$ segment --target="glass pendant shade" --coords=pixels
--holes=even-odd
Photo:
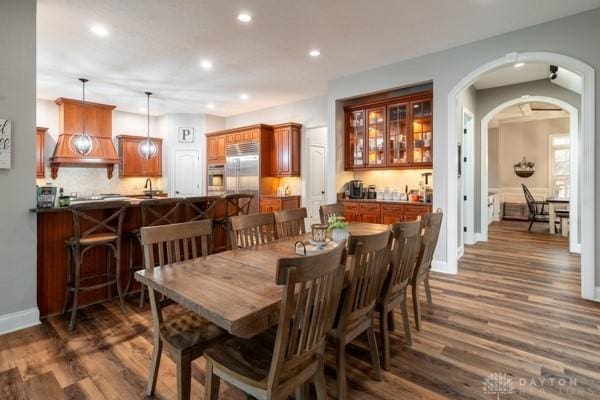
[[[81,133],[73,137],[72,143],[76,151],[80,154],[85,156],[91,152],[93,147],[93,143],[91,138],[85,131],[86,106],[85,99],[85,85],[88,80],[84,78],[79,78],[79,80],[82,84],[82,104],[83,112],[82,125],[82,129]]]
[[[150,138],[150,96],[153,94],[150,92],[144,92],[147,96],[147,138],[143,141],[139,143],[138,147],[138,151],[142,157],[148,160],[154,157],[158,152],[158,148],[156,144]]]
[[[73,137],[73,145],[76,151],[82,155],[86,155],[90,153],[92,149],[93,145],[92,139],[89,135],[83,132]]]
[[[138,144],[138,150],[142,157],[143,157],[148,160],[155,156],[158,152],[158,148],[156,144],[149,138],[148,138]]]

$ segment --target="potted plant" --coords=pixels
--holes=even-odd
[[[346,222],[344,217],[336,216],[335,215],[328,218],[328,228],[331,232],[332,240],[336,242],[340,242],[348,238],[348,233],[348,228],[347,230],[348,223]]]

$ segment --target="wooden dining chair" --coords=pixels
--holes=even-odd
[[[336,323],[330,334],[336,344],[337,356],[337,399],[347,399],[345,350],[347,345],[364,332],[367,333],[370,352],[376,379],[381,380],[380,363],[376,342],[374,314],[376,302],[381,289],[386,269],[390,261],[390,250],[392,237],[390,231],[385,231],[377,234],[361,236],[351,236],[348,248],[349,254],[353,255],[348,284],[343,295]]]
[[[327,224],[329,218],[333,216],[337,216],[342,217],[344,214],[343,205],[340,203],[333,204],[329,204],[321,205],[319,209],[320,220],[322,224]]]
[[[277,285],[283,285],[280,312],[277,330],[270,330],[251,339],[232,338],[205,351],[206,364],[205,375],[205,400],[214,400],[218,398],[220,380],[222,379],[259,400],[286,399],[295,392],[297,400],[305,393],[306,384],[312,381],[316,388],[317,400],[327,400],[324,370],[324,356],[327,334],[333,324],[343,285],[346,260],[345,242],[332,250],[312,256],[278,259],[276,278]]]
[[[307,208],[302,208],[286,210],[275,212],[274,215],[279,239],[283,239],[298,236],[306,233],[305,220],[307,217]]]
[[[230,241],[232,245],[232,249],[244,248],[266,243],[276,240],[278,238],[274,215],[273,213],[265,213],[263,214],[257,214],[237,216],[231,217],[229,223],[229,233]]]
[[[435,213],[426,214],[422,221],[422,229],[421,246],[415,269],[411,280],[413,307],[415,319],[415,324],[418,331],[421,327],[421,315],[419,297],[419,286],[423,282],[426,294],[428,308],[429,312],[433,312],[433,305],[431,291],[429,283],[429,273],[431,266],[435,249],[436,248],[441,227],[443,216],[441,209],[437,209]]]
[[[549,213],[546,207],[548,203],[544,201],[537,201],[532,194],[526,185],[522,183],[522,187],[528,208],[529,212],[530,225],[529,226],[528,231],[531,231],[532,227],[535,222],[552,223],[556,223],[549,220]]]
[[[375,309],[379,313],[381,345],[382,343],[383,365],[384,370],[390,370],[390,348],[389,331],[393,331],[394,327],[393,311],[396,306],[400,307],[403,319],[405,341],[410,347],[412,344],[407,304],[407,297],[408,287],[412,278],[421,243],[421,220],[410,222],[401,222],[392,225],[392,234],[393,238],[391,252],[391,262]]]
[[[150,370],[146,390],[146,396],[153,396],[156,385],[163,345],[165,346],[176,364],[177,386],[178,400],[190,399],[191,383],[191,364],[194,359],[199,358],[207,347],[226,337],[225,331],[194,313],[187,312],[177,317],[168,319],[163,318],[162,310],[166,300],[151,288],[148,288],[153,320],[153,326],[154,344]],[[156,265],[162,268],[169,264],[208,255],[210,247],[209,243],[212,233],[212,219],[168,225],[141,228],[141,241],[143,245],[146,271],[152,271]]]

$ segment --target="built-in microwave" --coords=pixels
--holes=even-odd
[[[214,164],[208,165],[207,184],[207,195],[220,195],[224,193],[225,173],[225,166],[222,164]]]

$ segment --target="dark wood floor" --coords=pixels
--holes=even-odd
[[[392,337],[392,371],[384,374],[382,383],[371,380],[368,352],[363,341],[349,348],[349,396],[354,399],[497,399],[492,389],[505,390],[500,399],[600,399],[600,304],[580,299],[579,256],[569,255],[567,239],[542,233],[526,233],[526,223],[504,222],[491,225],[490,241],[468,248],[460,263],[458,276],[431,274],[435,313],[425,314],[422,332],[414,332],[412,349],[404,346],[400,328]],[[75,334],[67,333],[65,319],[53,318],[36,327],[0,337],[0,399],[136,399],[142,397],[151,351],[151,325],[149,308],[139,311],[133,304],[128,315],[122,315],[116,303],[89,308],[81,313]],[[164,355],[158,385],[158,398],[175,399],[174,364]],[[203,398],[203,362],[201,358],[193,364],[193,398]],[[335,374],[331,357],[327,364],[328,390],[333,399]],[[222,398],[243,399],[237,391],[222,384]],[[502,388],[492,384],[505,383]]]

